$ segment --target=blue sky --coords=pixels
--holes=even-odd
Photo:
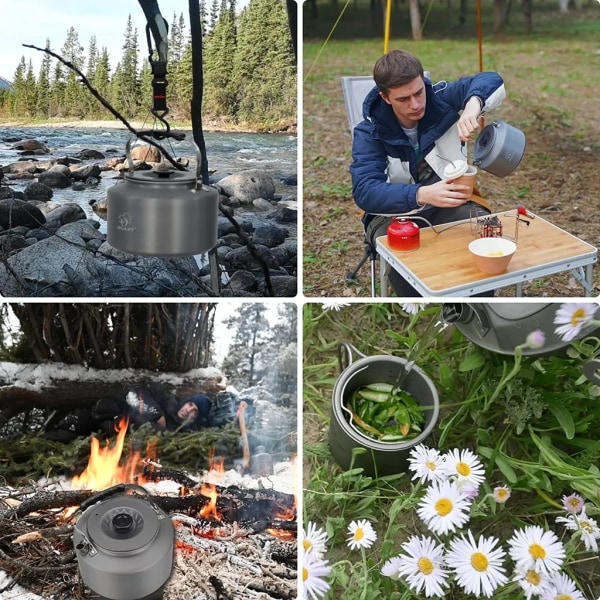
[[[111,69],[120,61],[128,14],[132,16],[133,27],[137,28],[139,45],[143,57],[147,56],[147,45],[145,31],[146,22],[138,0],[0,0],[0,14],[3,27],[0,39],[0,75],[11,80],[22,55],[27,62],[32,59],[36,77],[43,54],[39,52],[22,46],[23,42],[45,48],[46,38],[50,39],[52,49],[59,54],[64,43],[68,29],[73,26],[79,34],[79,41],[85,47],[86,59],[90,38],[95,34],[98,48],[107,47],[111,58]],[[175,13],[178,17],[182,12],[187,23],[189,19],[188,0],[157,0],[162,14],[170,25]],[[248,4],[249,0],[237,0],[240,8]]]

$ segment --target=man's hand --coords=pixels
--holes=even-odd
[[[472,96],[468,101],[457,124],[460,141],[469,142],[472,136],[479,128],[478,118],[481,112],[481,104],[480,99],[476,96]]]
[[[420,186],[417,191],[417,203],[423,205],[427,204],[441,208],[449,208],[461,206],[470,199],[470,188],[468,185],[453,183],[452,180],[443,180],[434,184]]]

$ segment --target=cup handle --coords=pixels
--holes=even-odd
[[[583,371],[588,380],[597,385],[600,385],[600,375],[598,371],[600,370],[600,360],[594,359],[586,362],[583,366]]]
[[[340,342],[337,349],[338,353],[338,363],[340,372],[346,369],[350,365],[352,364],[355,358],[354,354],[361,358],[365,358],[367,356],[359,351],[356,347],[351,344],[347,342]]]

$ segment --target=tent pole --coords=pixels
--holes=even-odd
[[[387,0],[386,12],[385,21],[384,46],[384,55],[389,51],[389,43],[391,23],[392,0]]]

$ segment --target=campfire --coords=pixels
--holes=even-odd
[[[161,596],[165,600],[184,600],[296,598],[296,579],[297,557],[296,500],[293,491],[293,463],[282,464],[281,469],[288,472],[279,478],[292,488],[292,493],[276,489],[274,483],[277,473],[272,477],[243,475],[234,470],[226,471],[222,457],[213,457],[208,473],[199,480],[182,470],[163,467],[150,447],[145,452],[129,451],[123,458],[128,424],[123,419],[118,425],[116,439],[103,445],[92,436],[88,466],[69,482],[63,482],[59,488],[35,484],[25,489],[0,489],[0,567],[18,584],[42,598],[71,599],[94,598],[73,545],[73,533],[86,511],[97,512],[105,494],[132,494],[129,502],[148,503],[171,520],[175,533],[173,569]],[[114,518],[124,521],[120,526],[129,527],[129,518],[125,510]],[[128,489],[141,485],[146,496],[139,496]],[[136,599],[123,593],[122,600]]]

